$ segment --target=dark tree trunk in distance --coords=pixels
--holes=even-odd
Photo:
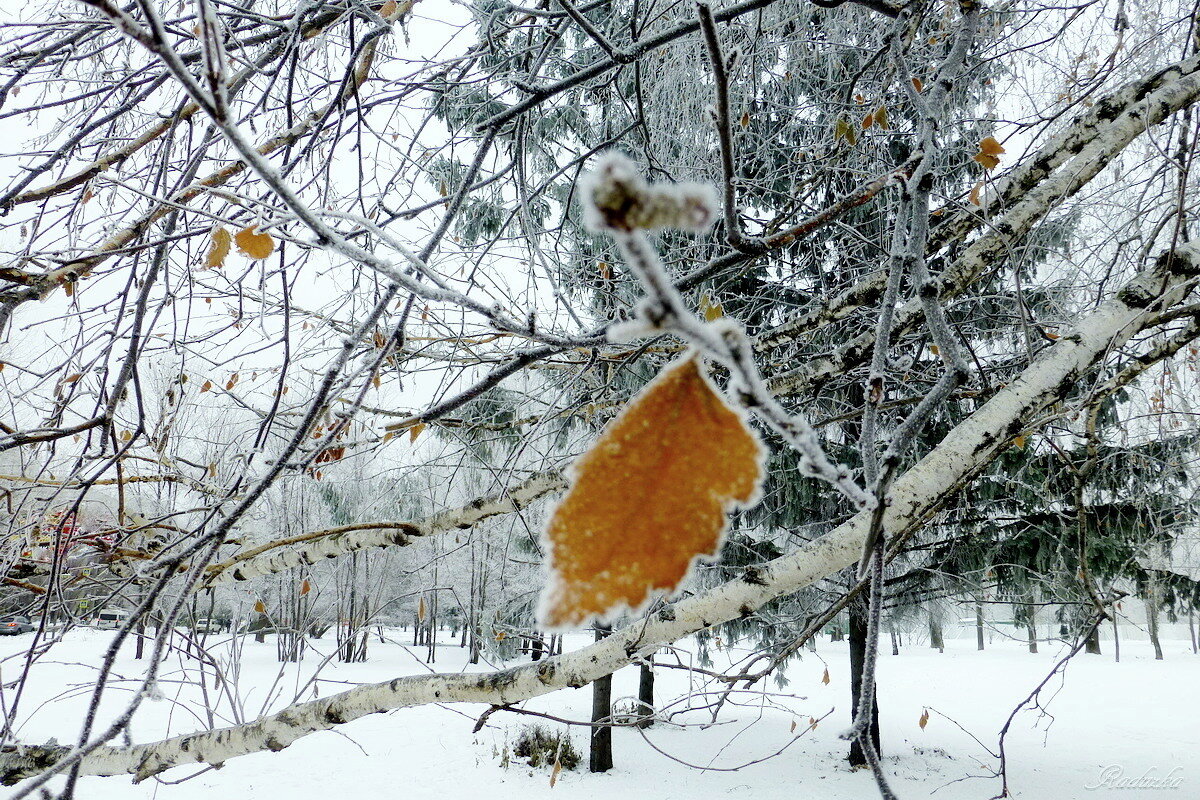
[[[592,722],[606,724],[594,726],[591,732],[589,764],[590,773],[606,772],[613,767],[612,752],[612,728],[608,724],[611,720],[611,689],[612,679],[610,674],[593,682]],[[595,640],[599,641],[607,636],[611,631],[611,626],[597,625],[595,629]]]
[[[984,609],[981,595],[977,595],[976,600],[976,622],[977,650],[982,651],[985,649],[984,635]]]
[[[1101,654],[1100,638],[1099,633],[1099,626],[1094,626],[1089,634],[1085,646],[1085,652],[1089,654]]]
[[[642,728],[650,727],[654,721],[654,683],[653,656],[649,656],[640,668],[639,685],[638,694],[640,718],[637,725]]]
[[[866,608],[864,602],[857,599],[852,602],[849,617],[849,639],[851,686],[851,718],[857,715],[862,670],[865,658],[867,631]],[[881,753],[880,746],[879,707],[876,694],[873,704],[870,728],[870,737],[877,753]],[[856,739],[850,746],[849,761],[852,766],[866,766],[867,762],[860,744]]]

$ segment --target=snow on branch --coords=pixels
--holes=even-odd
[[[1200,57],[1194,57],[1169,68],[1148,83],[1157,87],[1145,96],[1122,89],[1118,96],[1134,100],[1111,116],[1086,114],[1085,121],[1096,126],[1095,135],[1061,138],[1062,147],[1086,139],[1087,143],[1060,161],[1062,153],[1043,150],[1032,159],[1036,163],[1060,165],[1053,174],[1025,187],[1005,213],[989,221],[988,233],[971,242],[938,278],[939,297],[946,298],[959,294],[1006,258],[1009,251],[1057,206],[1074,195],[1113,161],[1133,140],[1174,113],[1200,101]],[[871,353],[875,335],[869,329],[834,351],[774,377],[769,384],[774,393],[785,396],[800,394],[856,366],[864,353]],[[915,297],[896,310],[892,333],[897,336],[910,330],[923,319],[922,301]],[[930,233],[934,241],[938,241],[936,230]]]
[[[988,221],[991,236],[997,236],[1004,223],[1014,224],[1007,214],[1040,185],[1048,182],[1060,187],[1051,203],[1038,203],[1044,209],[1040,215],[1026,219],[1005,238],[1005,244],[1023,235],[1059,201],[1073,195],[1115,157],[1135,137],[1167,117],[1199,101],[1200,55],[1195,55],[1121,87],[1103,97],[1072,121],[1067,127],[995,183],[995,188],[984,195],[981,206],[950,213],[930,230],[927,257],[961,241]],[[830,301],[760,334],[755,344],[757,351],[770,352],[879,300],[884,290],[886,271],[874,272]],[[834,353],[829,363],[794,370],[776,378],[771,385],[788,394],[800,394],[814,382],[840,373],[850,365]],[[1049,180],[1064,165],[1085,150],[1096,169],[1071,189],[1068,170]],[[960,293],[978,276],[949,271],[942,276],[942,293],[945,298]],[[860,352],[871,347],[871,332],[844,347],[842,354]],[[900,328],[919,318],[912,315],[919,311],[915,305],[898,312]],[[1099,139],[1107,140],[1103,146],[1091,147]],[[1077,166],[1089,163],[1076,158]]]
[[[432,703],[511,704],[567,687],[581,687],[635,661],[639,654],[695,632],[752,613],[770,600],[792,593],[856,562],[871,525],[872,511],[862,511],[826,535],[756,571],[752,580],[736,579],[670,606],[579,651],[484,675],[445,674],[416,675],[360,686],[330,697],[294,705],[250,723],[137,745],[99,747],[79,761],[82,775],[131,775],[139,781],[176,766],[198,763],[218,765],[238,755],[285,748],[307,734],[336,727],[372,713]],[[1141,273],[1036,357],[1020,376],[997,393],[892,485],[882,514],[884,528],[898,538],[921,527],[954,494],[1034,421],[1046,422],[1042,410],[1064,398],[1097,361],[1154,321],[1154,313],[1182,302],[1200,275],[1200,247],[1188,244]],[[71,748],[56,745],[34,746],[9,744],[0,751],[0,781],[9,786],[76,756]]]
[[[382,523],[375,525],[350,526],[321,534],[267,543],[239,553],[224,561],[210,565],[203,586],[242,581],[370,548],[409,545],[415,540],[451,531],[471,528],[492,517],[521,510],[539,498],[560,491],[566,487],[565,479],[557,472],[546,472],[533,475],[510,489],[474,500],[461,507],[447,510],[421,521],[406,523]]]

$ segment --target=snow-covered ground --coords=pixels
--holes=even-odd
[[[513,758],[506,769],[501,761],[517,730],[537,719],[505,712],[494,713],[478,733],[471,732],[484,707],[462,705],[405,709],[373,716],[301,740],[282,752],[245,756],[181,782],[202,768],[181,767],[135,787],[125,778],[86,778],[77,795],[88,800],[239,798],[326,800],[333,798],[522,798],[597,799],[817,798],[866,800],[877,795],[869,773],[848,769],[837,733],[848,723],[848,657],[845,644],[825,641],[787,669],[788,685],[780,690],[773,681],[733,696],[715,725],[708,725],[713,694],[682,670],[657,669],[659,703],[691,694],[691,710],[645,732],[622,727],[614,732],[614,770],[601,776],[586,773],[587,730],[576,726],[570,733],[586,760],[581,770],[562,773],[552,788],[548,769],[532,769]],[[1050,800],[1200,797],[1200,663],[1185,640],[1167,640],[1165,661],[1155,662],[1146,642],[1123,642],[1120,664],[1110,655],[1080,655],[1042,692],[1049,714],[1020,713],[1008,739],[1010,788],[1015,796]],[[949,640],[944,655],[917,645],[880,659],[880,689],[885,765],[901,798],[991,798],[1001,787],[993,775],[997,734],[1010,712],[1048,672],[1063,651],[1051,643],[1032,656],[1018,642],[996,641],[978,653],[972,639]],[[389,645],[372,639],[368,664],[325,664],[314,684],[308,681],[321,659],[313,652],[281,673],[272,636],[262,645],[245,638],[233,699],[208,678],[207,693],[219,700],[217,725],[230,724],[235,705],[246,719],[292,698],[334,693],[354,684],[425,671],[420,648],[405,648],[401,631]],[[36,682],[21,702],[23,741],[70,740],[78,724],[90,675],[110,634],[93,630],[74,631],[36,666]],[[164,699],[145,703],[132,730],[135,741],[207,726],[205,714],[193,703],[200,689],[179,682],[182,667],[194,673],[194,661],[175,656],[161,684]],[[590,688],[560,692],[525,704],[531,710],[579,720],[590,714]],[[0,640],[0,671],[8,703],[29,635]],[[463,652],[447,640],[433,669],[451,671],[465,669]],[[614,699],[636,694],[637,670],[625,669],[614,678]],[[121,656],[116,672],[133,679],[142,672],[131,651]],[[1144,776],[1164,779],[1167,789],[1121,788]],[[714,655],[718,667],[746,652]],[[119,685],[111,694],[112,709],[124,701]],[[669,711],[684,711],[689,700],[671,703]],[[567,641],[568,647],[586,644],[581,636]],[[918,724],[926,709],[930,712],[924,730]],[[823,719],[809,731],[810,717]]]

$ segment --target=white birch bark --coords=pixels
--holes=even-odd
[[[284,748],[305,735],[344,724],[368,714],[432,703],[511,704],[567,687],[578,688],[631,663],[637,655],[697,631],[751,613],[772,599],[794,592],[857,561],[870,524],[870,514],[864,511],[819,539],[740,578],[667,607],[652,619],[637,622],[582,650],[483,675],[457,674],[415,675],[362,686],[326,698],[298,704],[246,724],[183,735],[149,744],[99,747],[82,760],[82,775],[131,775],[140,780],[176,766],[197,763],[220,764],[239,755]],[[1142,272],[1043,353],[1018,377],[946,436],[942,443],[895,482],[887,498],[883,524],[890,537],[921,526],[1021,431],[1047,418],[1038,416],[1046,407],[1062,399],[1097,361],[1141,330],[1155,312],[1180,302],[1200,276],[1200,247],[1186,244],[1175,251],[1175,258]],[[8,745],[0,755],[0,780],[8,785],[35,774],[71,755],[71,747]]]
[[[272,547],[269,543],[210,566],[203,586],[243,581],[369,548],[410,545],[414,540],[451,531],[471,528],[491,517],[521,510],[539,498],[566,489],[566,479],[559,473],[548,472],[536,474],[515,486],[497,494],[479,498],[461,507],[444,511],[422,521],[352,530],[278,548]]]
[[[1013,202],[1003,214],[989,221],[988,233],[973,241],[939,276],[942,297],[953,297],[1002,261],[1008,250],[1061,202],[1073,196],[1119,155],[1134,139],[1175,112],[1200,101],[1200,56],[1195,56],[1121,90],[1102,101],[1002,183],[997,196]],[[874,332],[868,329],[832,353],[811,360],[770,380],[770,389],[780,395],[798,395],[861,362],[873,350]],[[768,350],[794,340],[804,330],[815,328],[844,316],[835,308],[823,308],[805,314],[761,337],[759,349]],[[841,296],[854,307],[883,290],[880,275],[873,275]],[[921,319],[921,301],[915,298],[897,310],[893,329],[899,334]],[[931,245],[945,244],[949,230],[940,226],[930,232]],[[963,236],[980,221],[965,219],[955,224]]]

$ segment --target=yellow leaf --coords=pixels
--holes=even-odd
[[[830,684],[830,676],[828,668],[825,668],[824,673],[822,679],[822,683],[826,685]]]
[[[1016,436],[1013,440],[1013,444],[1019,449],[1024,449],[1026,442],[1026,436],[1023,434]]]
[[[850,125],[840,118],[836,120],[834,128],[834,135],[835,141],[839,139],[848,138],[851,130]]]
[[[744,112],[740,120],[741,127],[746,128],[750,125],[750,117],[748,112]]]
[[[561,628],[645,606],[655,594],[676,592],[696,559],[710,557],[718,553],[726,524],[725,511],[732,505],[748,506],[755,500],[763,475],[763,448],[744,420],[714,388],[695,356],[686,356],[665,368],[608,427],[571,469],[572,486],[554,511],[544,538],[549,549],[551,578],[541,598],[539,617],[546,628]]]
[[[882,129],[886,130],[889,129],[888,111],[886,106],[880,106],[874,113],[875,124]]]
[[[724,316],[723,306],[719,301],[715,301],[708,292],[704,292],[701,297],[700,305],[704,318],[708,321],[713,321]]]
[[[976,206],[981,206],[981,192],[983,185],[983,181],[981,180],[975,184],[970,193],[969,197],[969,201]]]
[[[974,156],[974,160],[981,164],[987,171],[993,169],[1000,164],[998,156],[1006,152],[996,139],[990,136],[983,139],[980,143],[980,148],[979,153]]]
[[[265,614],[265,605],[262,600],[257,600],[254,607],[255,612],[259,614]]]
[[[232,237],[228,230],[223,227],[217,227],[212,234],[212,240],[205,258],[205,269],[221,268],[231,248]]]
[[[387,0],[382,6],[379,11],[381,17],[388,18],[398,10],[398,3],[394,0]]]
[[[795,732],[795,731],[797,727],[797,723],[795,719],[794,718],[791,722],[790,728],[790,732]]]
[[[208,475],[211,477],[216,477],[217,473],[217,465],[214,461],[208,465]]]
[[[423,430],[427,427],[425,423],[418,423],[409,428],[410,443],[415,442]]]
[[[549,784],[550,788],[554,787],[562,768],[560,759],[556,757],[551,774]]]
[[[419,598],[419,602],[417,612],[418,618],[420,621],[424,621],[427,611],[425,600],[423,596]]]
[[[930,345],[929,348],[933,355],[940,355],[940,349],[938,345]]]
[[[123,430],[119,437],[121,441],[130,441],[133,436],[132,432],[128,430]]]
[[[975,161],[983,166],[985,170],[991,170],[998,166],[1000,162],[996,156],[981,152],[972,157]]]
[[[251,226],[235,234],[234,240],[239,250],[251,259],[260,260],[269,257],[275,249],[275,243],[272,237],[266,233],[257,233],[257,226]]]
[[[921,716],[918,723],[920,728],[923,730],[925,729],[929,720],[929,713],[926,708]]]
[[[993,137],[989,136],[984,138],[980,143],[980,152],[988,155],[997,156],[1006,152],[1005,148]]]

